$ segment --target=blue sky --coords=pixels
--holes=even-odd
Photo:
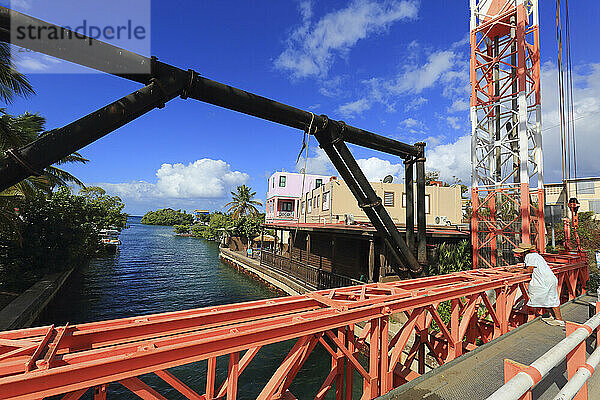
[[[427,141],[428,168],[438,170],[445,179],[459,178],[470,183],[468,48],[469,10],[467,1],[422,1],[394,0],[316,1],[202,1],[176,2],[152,1],[151,6],[151,52],[161,60],[185,69],[192,68],[200,75],[367,129],[405,142]],[[80,152],[92,161],[88,165],[67,167],[87,184],[99,184],[124,199],[127,212],[138,215],[158,207],[222,209],[235,185],[244,183],[256,190],[258,199],[266,199],[266,178],[276,170],[296,171],[295,161],[302,143],[302,132],[200,102],[178,98],[90,145]],[[20,62],[19,67],[27,73],[37,95],[8,105],[9,113],[37,112],[47,118],[47,129],[60,127],[139,88],[138,84],[114,76],[98,74],[45,74],[45,65]],[[600,124],[600,57],[597,46],[589,40],[597,35],[596,24],[600,16],[600,2],[571,2],[571,15],[576,89],[575,93],[580,175],[600,175],[600,157],[596,156],[594,137]],[[560,175],[556,90],[554,2],[544,1],[540,3],[541,51],[543,66],[542,91],[546,181],[556,181]],[[399,159],[356,147],[352,149],[370,179],[378,180],[387,174],[402,176],[402,165]],[[312,139],[308,172],[335,173]]]

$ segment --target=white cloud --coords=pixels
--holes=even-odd
[[[447,112],[452,113],[464,111],[468,111],[470,108],[470,101],[466,99],[462,98],[458,98],[453,101],[453,102],[449,108],[448,106]]]
[[[598,126],[600,126],[600,62],[577,67],[573,72],[574,86],[574,120],[576,139],[577,161],[577,175],[580,177],[600,175],[600,157],[598,157]],[[542,84],[542,130],[544,157],[545,182],[557,182],[562,178],[561,162],[560,129],[560,121],[558,91],[558,74],[556,66],[551,63],[543,64],[541,80]]]
[[[356,160],[361,169],[367,178],[371,181],[380,181],[387,175],[393,175],[397,181],[401,177],[403,169],[403,163],[394,164],[387,160],[384,160],[377,157],[371,157],[369,158]],[[315,146],[308,151],[312,154],[307,160],[307,164],[306,173],[327,175],[330,174],[338,174],[323,149]],[[304,167],[304,154],[296,165],[296,169],[299,173]]]
[[[426,146],[426,169],[438,171],[441,179],[448,182],[452,182],[455,177],[459,179],[464,183],[469,185],[471,181],[471,135],[465,135],[460,137],[454,142],[446,144],[442,144],[428,148]]]
[[[344,104],[338,108],[338,112],[345,117],[351,117],[357,115],[359,115],[365,111],[371,108],[370,102],[365,98],[361,98],[361,99],[351,102]]]
[[[368,180],[374,182],[382,180],[386,175],[392,175],[396,181],[401,181],[400,177],[404,167],[402,163],[394,164],[387,160],[385,160],[375,157],[371,157],[366,159],[358,159],[357,162]]]
[[[319,147],[309,147],[309,153],[313,154],[306,159],[306,174],[316,174],[325,175],[333,173],[335,170],[327,155],[324,150]],[[301,157],[296,165],[296,170],[299,172],[304,168],[305,164],[305,153],[303,152]]]
[[[419,127],[417,128],[423,127],[423,123],[413,118],[408,118],[402,121],[401,121],[399,125],[406,128],[412,128]]]
[[[405,111],[407,112],[417,110],[422,107],[422,106],[428,102],[428,99],[425,98],[421,96],[418,96],[405,105]]]
[[[319,93],[327,97],[339,97],[343,95],[344,91],[342,88],[342,84],[345,78],[346,77],[340,76],[336,76],[331,78],[330,78],[321,82],[322,87],[319,89]]]
[[[276,68],[290,72],[294,77],[299,78],[311,76],[326,76],[336,57],[346,55],[356,43],[374,33],[384,32],[394,23],[400,20],[416,18],[418,11],[418,3],[414,1],[402,0],[393,0],[382,3],[369,0],[354,0],[345,8],[325,14],[320,20],[313,23],[311,2],[303,1],[300,5],[302,24],[292,32],[287,42],[287,47],[275,61]]]
[[[600,157],[598,157],[598,132],[597,128],[600,124],[600,63],[578,67],[574,73],[574,94],[575,124],[578,170],[578,177],[593,176],[598,176],[600,169]],[[548,62],[542,69],[542,127],[545,182],[555,182],[560,180],[562,175],[561,169],[560,120],[557,83],[558,78],[556,66]],[[457,177],[467,184],[471,183],[471,138],[469,134],[460,137],[454,142],[426,148],[427,170],[439,170],[441,178],[447,181],[452,181],[453,177]],[[430,144],[431,140],[425,140]]]
[[[420,108],[429,101],[423,94],[427,90],[438,86],[442,96],[452,101],[452,105],[448,108],[448,112],[455,112],[468,110],[468,103],[464,100],[469,98],[469,68],[467,46],[467,41],[463,39],[450,44],[447,48],[431,52],[415,41],[411,42],[407,47],[407,56],[403,58],[404,64],[398,66],[399,71],[395,76],[381,77],[373,77],[362,81],[367,90],[367,95],[362,95],[370,104],[379,103],[385,106],[388,112],[394,112],[398,101],[404,96],[404,112],[411,112]],[[426,61],[420,61],[423,57]]]
[[[232,171],[230,165],[221,160],[203,159],[185,165],[180,163],[172,164],[165,163],[156,171],[157,182],[136,181],[123,183],[100,183],[108,192],[119,196],[126,200],[130,199],[138,201],[156,199],[219,199],[227,197],[230,191],[239,185],[244,184],[249,180],[248,174],[238,171]]]
[[[32,6],[30,1],[28,0],[10,0],[10,7],[12,10],[19,11],[25,11],[30,10]]]
[[[49,70],[57,65],[62,63],[62,61],[44,54],[34,53],[23,53],[11,48],[11,57],[13,57],[13,61],[18,70],[24,73],[32,72],[37,73],[44,72]]]
[[[453,128],[453,129],[458,130],[462,127],[461,126],[459,123],[459,119],[458,117],[449,116],[445,117],[446,122]]]
[[[456,54],[451,51],[448,50],[435,52],[429,55],[427,63],[420,66],[407,66],[404,71],[396,80],[389,84],[388,89],[393,93],[401,94],[404,93],[420,93],[425,89],[431,87],[446,73],[451,70],[454,65]]]

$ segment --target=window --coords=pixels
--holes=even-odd
[[[384,206],[391,207],[395,206],[394,205],[394,192],[384,192]]]
[[[600,200],[590,200],[589,203],[589,211],[591,211],[595,213],[596,214],[600,214]]]
[[[305,212],[305,201],[302,201],[301,204],[301,214],[304,214]]]
[[[307,201],[308,205],[307,213],[311,213],[312,211],[312,199],[308,199]]]
[[[315,208],[319,208],[320,196],[319,194],[316,198],[316,203]]]
[[[323,180],[321,179],[316,179],[316,182],[315,187],[318,188],[323,184]]]
[[[594,182],[592,181],[584,181],[582,182],[576,182],[576,189],[578,194],[595,194]]]
[[[281,202],[281,207],[280,211],[289,211],[289,212],[293,211],[293,203],[290,201],[283,201],[285,202]]]
[[[323,195],[322,208],[324,211],[329,210],[330,206],[330,195],[329,197],[330,192],[324,192]]]
[[[279,177],[279,187],[285,187],[286,185],[286,176],[283,176],[283,175]]]
[[[275,177],[273,177],[272,182],[272,186],[274,189],[275,185]]]

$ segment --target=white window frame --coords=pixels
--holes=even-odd
[[[330,209],[330,192],[325,192],[323,193],[322,210],[325,211],[326,211]]]

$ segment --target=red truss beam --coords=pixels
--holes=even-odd
[[[326,290],[295,296],[214,307],[61,327],[50,326],[4,332],[0,332],[0,399],[36,399],[62,394],[64,399],[78,399],[88,390],[94,390],[95,399],[105,398],[109,383],[118,382],[139,396],[149,399],[163,399],[163,395],[137,378],[142,374],[153,373],[188,399],[204,400],[221,398],[236,399],[238,379],[263,346],[292,339],[297,341],[262,390],[258,399],[295,398],[288,388],[314,348],[321,345],[331,356],[331,368],[316,396],[319,400],[330,390],[335,390],[336,399],[352,399],[353,374],[356,370],[363,381],[363,399],[372,399],[425,372],[425,356],[429,352],[441,365],[476,347],[479,338],[485,343],[532,318],[527,309],[516,306],[523,297],[525,301],[529,275],[508,272],[505,268],[493,268],[387,283],[381,283]],[[544,255],[558,277],[563,302],[585,291],[588,263],[585,254]],[[197,393],[167,369],[202,360],[209,360],[205,393]],[[217,387],[216,376],[217,357],[229,359],[228,378]],[[389,316],[398,313],[406,315],[405,322],[397,332],[390,331]],[[451,309],[449,320],[444,320],[439,310],[443,302]],[[361,362],[357,354],[365,351],[369,360]],[[490,299],[485,291],[496,293]]]

